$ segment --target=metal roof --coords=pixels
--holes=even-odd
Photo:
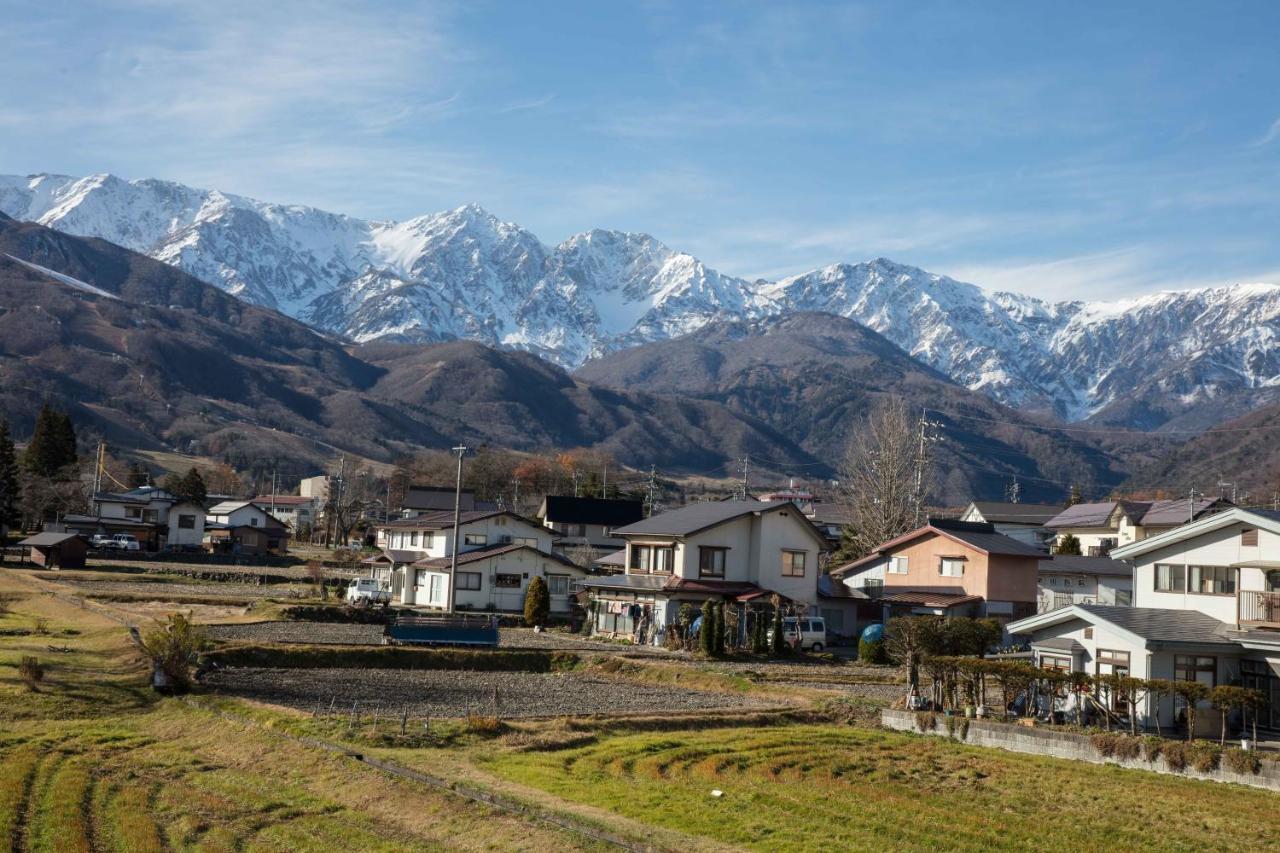
[[[761,515],[765,513],[786,509],[794,511],[796,517],[812,534],[816,541],[825,547],[826,539],[799,510],[794,503],[788,500],[766,502],[748,500],[744,501],[710,501],[693,503],[614,530],[615,535],[627,536],[636,535],[687,536],[748,515]]]
[[[378,525],[388,529],[430,530],[451,529],[454,523],[454,512],[451,510],[427,512],[414,517],[395,520]],[[500,515],[506,515],[534,524],[510,511],[488,510],[472,510],[459,513],[460,524],[467,524]]]
[[[1132,568],[1123,562],[1106,557],[1066,555],[1056,555],[1051,558],[1040,560],[1039,565],[1039,573],[1070,573],[1128,577],[1132,575]]]
[[[1198,611],[1085,604],[1078,604],[1073,607],[1153,643],[1206,644],[1232,644],[1224,632],[1232,627]],[[1063,608],[1064,612],[1074,608]]]
[[[613,527],[632,524],[643,519],[644,514],[642,501],[549,495],[545,497],[538,516],[548,522],[598,524]]]
[[[623,591],[634,591],[653,592],[660,591],[670,578],[660,575],[636,574],[626,574],[624,575],[614,575],[590,577],[584,579],[580,582],[584,587]]]
[[[982,596],[959,593],[951,593],[905,590],[900,592],[887,592],[880,597],[881,602],[940,608],[948,608],[959,605],[982,600]]]
[[[59,545],[71,540],[80,539],[79,535],[74,533],[52,532],[43,532],[23,540],[17,544],[24,546],[47,547]]]
[[[595,561],[596,565],[615,566],[625,566],[626,562],[626,549],[624,548],[606,555]]]
[[[1041,640],[1030,642],[1032,648],[1078,653],[1084,651],[1084,646],[1078,642],[1069,638],[1049,638]]]
[[[541,557],[558,563],[560,566],[583,570],[566,558],[559,555],[543,551],[531,545],[514,543],[503,543],[457,553],[457,565],[461,566],[521,550],[529,550]],[[451,557],[440,557],[438,558],[423,558],[412,564],[417,567],[428,568],[437,571],[451,569],[453,561]]]
[[[1207,512],[1225,506],[1230,506],[1230,503],[1220,498],[1198,498],[1192,506],[1188,498],[1154,501],[1140,521],[1143,526],[1174,526],[1186,523]]]
[[[1011,523],[1041,526],[1062,512],[1064,507],[1057,505],[1049,505],[980,501],[973,501],[970,506],[988,523]]]

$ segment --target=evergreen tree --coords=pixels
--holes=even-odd
[[[713,636],[715,625],[714,607],[712,601],[708,600],[703,603],[701,611],[701,622],[699,636],[699,646],[705,656],[714,656],[715,649]]]
[[[185,475],[179,476],[175,474],[171,474],[166,477],[163,484],[164,489],[180,499],[204,506],[207,499],[207,488],[203,478],[196,468],[192,467]]]
[[[69,419],[57,412],[46,401],[38,414],[32,436],[23,458],[24,466],[31,475],[53,478],[65,465],[75,463],[74,434],[71,430]],[[68,433],[71,441],[69,454],[67,447]]]
[[[726,629],[725,612],[725,604],[722,602],[716,604],[715,608],[716,620],[716,631],[714,637],[714,651],[717,656],[723,656],[725,652],[725,633]]]
[[[1078,538],[1074,535],[1069,533],[1063,535],[1058,541],[1054,549],[1054,553],[1060,555],[1082,555],[1082,547]]]
[[[0,529],[6,530],[17,525],[20,520],[20,512],[18,506],[20,491],[19,467],[11,435],[8,420],[0,420]]]
[[[531,579],[527,588],[526,597],[524,605],[524,621],[527,626],[532,627],[546,624],[550,611],[550,603],[549,588],[544,579],[538,575]]]

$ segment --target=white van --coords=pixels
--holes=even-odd
[[[783,635],[785,643],[793,648],[799,636],[801,650],[821,653],[827,644],[825,621],[823,617],[784,617],[783,622]]]

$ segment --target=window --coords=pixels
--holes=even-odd
[[[157,523],[159,518],[158,510],[153,510],[149,509],[144,511],[143,516],[143,521],[150,523]]]
[[[259,526],[259,519],[256,517],[250,517],[250,526],[256,527]]]
[[[1184,591],[1185,566],[1166,564],[1155,564],[1154,590],[1166,592],[1180,592]]]
[[[1084,630],[1083,635],[1085,639],[1093,639],[1094,632],[1092,627],[1086,627]]]
[[[519,588],[521,585],[521,578],[520,574],[500,573],[495,576],[495,587],[500,588]]]
[[[469,533],[464,535],[463,540],[465,545],[482,546],[487,544],[487,536],[484,534]]]
[[[865,578],[862,585],[864,589],[879,589],[884,587],[884,580],[881,578]]]
[[[1216,686],[1216,657],[1191,655],[1175,655],[1174,678],[1179,681],[1198,681],[1211,688]]]
[[[890,557],[887,569],[889,574],[908,574],[908,558],[905,556],[894,556]]]
[[[1242,547],[1254,547],[1258,545],[1258,529],[1245,529],[1241,531],[1241,541],[1240,543]]]
[[[195,515],[178,515],[178,527],[181,529],[195,529]]]
[[[567,596],[569,593],[569,583],[570,579],[568,575],[547,575],[546,579],[550,595],[555,596]]]
[[[415,548],[418,544],[418,537],[419,535],[417,531],[410,532],[410,546]]]
[[[1096,675],[1105,675],[1128,676],[1130,657],[1128,652],[1124,652],[1104,649],[1099,649],[1096,656],[1095,667]],[[1108,701],[1108,705],[1113,711],[1122,712],[1127,712],[1127,705],[1118,693],[1114,693],[1108,688],[1102,687],[1099,694]]]
[[[805,568],[806,552],[800,551],[782,551],[782,576],[787,577],[804,577],[805,573]]]
[[[940,559],[939,572],[942,576],[951,577],[959,577],[963,576],[964,570],[964,560],[959,558],[949,558],[945,557]]]
[[[140,507],[132,506],[125,506],[125,518],[137,519],[141,518],[142,511]]]
[[[1077,586],[1079,587],[1083,587],[1087,584],[1084,578],[1081,578],[1077,579]]]
[[[1234,595],[1236,586],[1233,568],[1225,567],[1191,566],[1189,570],[1188,592],[1203,594],[1226,595]]]
[[[480,573],[476,572],[458,572],[458,580],[457,589],[461,591],[477,591],[481,589],[482,583],[482,577]]]
[[[537,548],[538,544],[538,540],[533,537],[517,537],[513,539],[514,544],[520,545],[524,545]]]
[[[631,570],[648,573],[671,573],[674,563],[674,546],[633,545],[631,549]]]
[[[437,574],[431,574],[429,584],[429,601],[434,604],[439,604],[443,603],[444,597],[444,576]]]
[[[1042,654],[1040,657],[1040,667],[1047,670],[1065,672],[1071,672],[1072,661],[1070,657],[1064,656]]]
[[[699,547],[699,577],[723,578],[725,574],[726,549],[721,547]]]
[[[1115,604],[1118,606],[1130,606],[1132,602],[1131,592],[1128,590],[1120,590],[1118,588],[1115,592]]]

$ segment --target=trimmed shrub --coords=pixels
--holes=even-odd
[[[1222,751],[1218,745],[1203,741],[1196,741],[1189,745],[1187,759],[1189,765],[1198,771],[1206,773],[1213,772],[1219,767]]]
[[[1147,736],[1142,739],[1142,748],[1143,756],[1147,762],[1154,763],[1162,753],[1166,742],[1165,739],[1157,736]]]
[[[1161,752],[1164,757],[1166,765],[1170,770],[1177,772],[1184,770],[1188,763],[1189,746],[1184,742],[1178,741],[1166,741]]]
[[[916,712],[915,719],[917,729],[922,733],[926,733],[934,731],[936,727],[936,716],[933,712],[925,711]]]
[[[883,664],[888,663],[888,659],[883,640],[871,641],[859,639],[859,660],[865,663],[876,664]]]
[[[1261,768],[1261,760],[1254,751],[1247,751],[1237,748],[1228,748],[1222,754],[1222,759],[1228,769],[1238,774],[1250,775],[1259,773]]]
[[[550,613],[550,603],[549,588],[545,580],[540,576],[535,576],[530,581],[527,588],[524,606],[524,620],[527,627],[545,626]]]
[[[1113,735],[1105,733],[1096,733],[1090,736],[1090,741],[1099,754],[1108,758],[1113,756],[1115,752],[1115,743]]]

